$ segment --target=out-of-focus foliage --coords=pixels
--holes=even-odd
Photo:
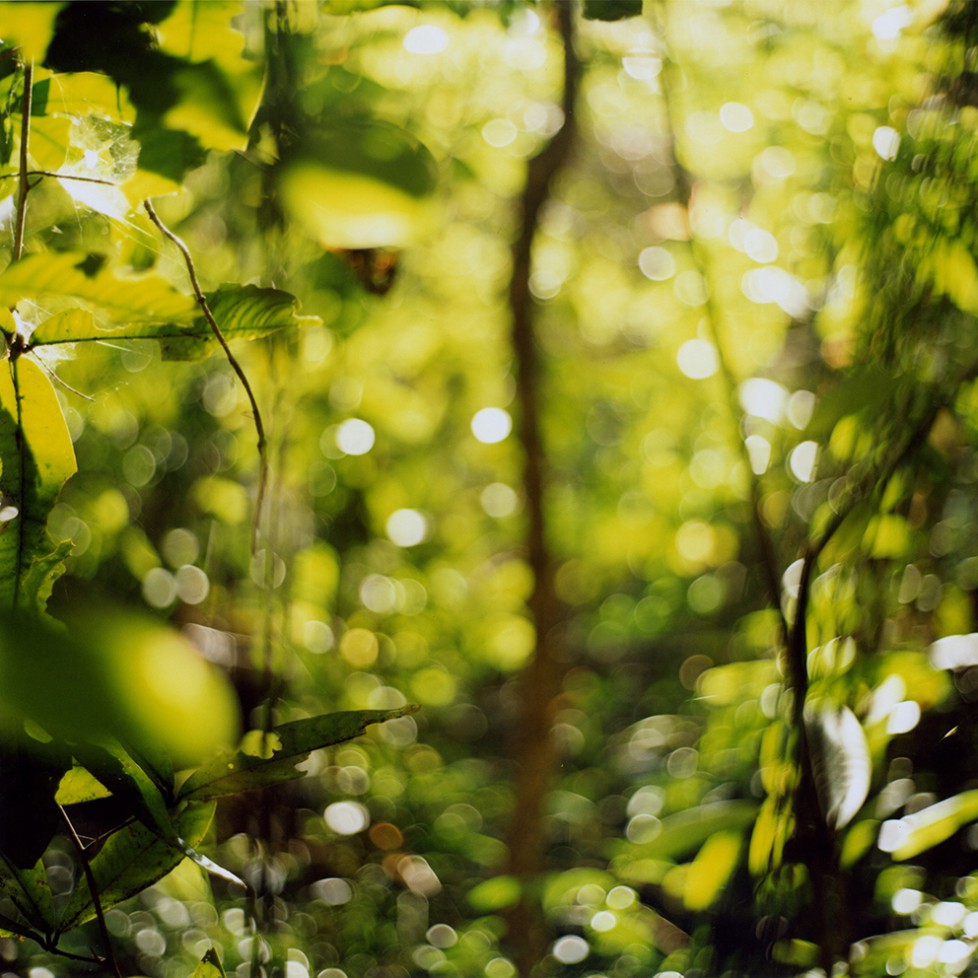
[[[44,624],[0,636],[37,652],[1,691],[16,731],[0,759],[25,795],[45,797],[33,834],[14,802],[0,804],[0,828],[23,843],[0,867],[0,926],[34,939],[0,945],[10,969],[80,974],[87,965],[53,957],[51,937],[81,956],[98,940],[92,904],[75,855],[54,836],[60,801],[88,840],[110,827],[119,796],[135,816],[93,856],[108,931],[126,973],[353,978],[426,974],[515,978],[519,933],[507,911],[528,895],[505,866],[522,745],[513,738],[534,646],[518,394],[506,292],[527,164],[563,127],[561,44],[548,3],[147,3],[0,4],[1,222],[0,325],[9,346],[0,381],[0,594],[6,607],[76,623],[108,601],[165,619],[178,653],[221,670],[238,700],[211,720],[243,713],[246,740],[186,778],[161,777],[143,742],[186,737],[98,676],[139,660],[134,633],[122,655],[98,648],[131,619],[99,612],[109,626],[74,623],[62,646]],[[855,974],[957,975],[971,972],[978,921],[974,698],[978,695],[976,467],[975,16],[968,3],[604,1],[579,11],[577,137],[536,226],[529,288],[535,306],[549,537],[562,613],[560,693],[550,705],[559,758],[543,819],[546,873],[532,887],[548,936],[534,975]],[[203,293],[251,384],[264,421],[268,487],[252,545],[261,470],[252,406],[188,284],[185,263],[140,207],[150,194],[163,221],[187,243]],[[18,233],[24,72],[17,60],[35,59],[26,221]],[[166,833],[221,864],[209,879]],[[138,851],[159,883],[128,873]]]

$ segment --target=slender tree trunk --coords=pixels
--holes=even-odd
[[[563,126],[542,151],[529,162],[521,204],[521,223],[512,251],[512,275],[509,288],[512,345],[515,363],[519,434],[524,453],[522,484],[527,516],[525,547],[535,583],[527,605],[536,629],[535,649],[521,681],[521,710],[515,750],[519,765],[515,788],[515,809],[507,838],[508,858],[506,869],[522,883],[520,904],[509,913],[509,943],[521,976],[527,976],[545,953],[548,938],[537,886],[545,861],[544,803],[554,777],[557,759],[552,733],[553,705],[561,686],[563,668],[559,651],[559,628],[563,615],[554,582],[554,558],[549,548],[546,503],[549,474],[540,421],[540,358],[534,330],[535,306],[530,292],[531,254],[541,209],[550,196],[551,181],[568,157],[574,134],[574,105],[577,87],[578,65],[573,48],[573,8],[569,0],[557,0],[554,11],[564,51]]]

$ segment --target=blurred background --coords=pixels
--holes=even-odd
[[[973,129],[974,16],[966,3],[652,0],[622,19],[606,4],[483,2],[206,5],[236,37],[238,87],[259,105],[246,141],[215,147],[155,202],[162,219],[186,240],[206,291],[230,281],[276,287],[298,296],[305,325],[233,347],[255,390],[268,437],[270,476],[258,552],[249,547],[259,465],[250,403],[223,357],[184,362],[156,341],[109,342],[44,354],[75,393],[61,391],[79,465],[50,518],[51,536],[75,541],[51,611],[106,598],[166,619],[231,677],[247,724],[353,709],[423,708],[309,760],[306,779],[221,803],[210,849],[254,888],[251,897],[189,864],[106,918],[126,974],[183,977],[215,942],[229,974],[252,975],[255,960],[283,978],[791,975],[824,965],[827,932],[837,944],[837,974],[978,974],[973,773],[978,656],[966,641],[941,660],[932,642],[974,630],[976,429]],[[792,813],[799,682],[784,641],[802,593],[809,705],[821,722],[819,796],[831,838],[820,869]],[[140,215],[111,224],[133,264],[156,264],[186,289],[181,261]],[[0,949],[10,973],[39,978],[85,971],[6,939]],[[76,202],[57,230],[98,253],[107,217]],[[178,125],[221,141],[201,95],[190,92]],[[913,852],[904,842],[922,823],[933,841]],[[914,815],[947,798],[951,807],[916,823]],[[554,160],[549,189],[532,182]],[[54,67],[77,67],[52,48]]]

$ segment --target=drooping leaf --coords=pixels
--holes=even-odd
[[[43,863],[39,860],[32,867],[21,869],[0,854],[0,893],[9,899],[29,927],[42,933],[48,933],[53,930],[56,919],[51,893]]]
[[[122,746],[118,741],[105,740],[99,743],[86,742],[73,745],[73,751],[76,757],[109,791],[113,796],[126,803],[137,818],[172,844],[176,844],[177,836],[168,811],[166,801],[159,787],[149,775]]]
[[[66,547],[53,545],[46,534],[47,517],[64,484],[76,471],[74,450],[64,417],[51,383],[41,369],[29,359],[22,357],[0,364],[0,506],[9,516],[0,526],[0,607],[42,610],[49,594],[53,576],[66,555]]]
[[[141,823],[133,822],[112,834],[90,863],[103,909],[107,910],[156,882],[176,867],[186,855]],[[216,803],[190,803],[174,820],[175,830],[188,846],[196,847],[204,838],[212,820]],[[64,909],[57,927],[59,934],[94,918],[95,912],[85,879],[80,879]]]
[[[257,736],[247,735],[240,748],[234,753],[223,753],[193,774],[178,791],[178,797],[184,799],[208,799],[266,786],[300,777],[302,773],[294,767],[316,749],[348,741],[362,734],[368,726],[409,715],[417,711],[420,707],[411,705],[390,711],[376,710],[354,711],[332,714],[295,721],[275,727],[266,735],[254,730]]]
[[[831,707],[824,709],[806,725],[812,746],[813,764],[817,790],[826,821],[835,828],[842,828],[850,822],[864,802],[868,794],[872,773],[872,764],[865,732],[853,712],[846,706],[837,710]]]

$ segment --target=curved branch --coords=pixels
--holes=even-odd
[[[256,507],[252,530],[251,548],[253,553],[257,552],[258,535],[268,478],[267,444],[264,425],[256,397],[246,374],[231,350],[210,308],[197,276],[194,262],[186,243],[167,227],[158,216],[148,198],[144,203],[144,208],[152,221],[165,237],[175,244],[181,253],[187,268],[194,295],[211,330],[224,352],[228,362],[239,379],[247,395],[252,411],[256,431],[259,460],[259,479],[256,500]]]

